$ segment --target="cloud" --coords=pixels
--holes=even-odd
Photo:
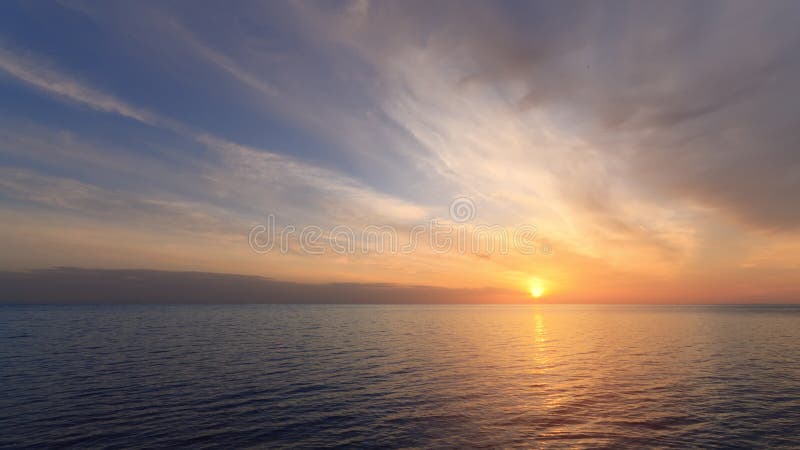
[[[800,73],[797,3],[622,3],[350,2],[331,4],[238,2],[234,5],[203,4],[186,11],[179,5],[94,4],[84,10],[105,34],[150,64],[151,71],[196,93],[200,120],[178,107],[139,106],[123,92],[104,92],[74,74],[82,73],[8,46],[0,52],[0,71],[56,98],[149,125],[178,137],[167,144],[121,149],[91,138],[59,130],[6,126],[0,151],[14,161],[2,189],[17,201],[101,217],[104,210],[158,222],[162,204],[201,212],[211,230],[226,219],[236,226],[274,211],[282,220],[323,225],[385,223],[401,226],[445,214],[452,198],[467,195],[478,205],[477,221],[507,226],[532,222],[560,253],[549,262],[470,257],[470,263],[421,253],[410,259],[340,260],[309,271],[361,279],[352,273],[367,266],[370,279],[419,276],[438,284],[437,273],[454,283],[514,283],[540,270],[580,285],[585,278],[611,292],[630,277],[662,277],[731,270],[748,261],[766,267],[760,245],[779,248],[795,240],[800,228],[800,210],[793,201],[800,184],[795,81]],[[312,138],[277,148],[268,143],[275,133]],[[796,260],[782,256],[773,269],[795,270]],[[281,266],[272,262],[247,270],[265,273]],[[252,134],[239,123],[255,123]],[[161,160],[173,162],[175,167],[159,167]],[[319,266],[306,260],[296,266]],[[206,123],[206,130],[188,123]]]
[[[0,167],[0,190],[6,198],[47,209],[53,209],[87,218],[125,224],[128,226],[158,230],[162,232],[196,232],[228,234],[240,233],[247,228],[247,222],[241,218],[206,203],[193,202],[165,193],[163,197],[120,190],[106,189],[71,179],[41,175],[26,169]]]
[[[144,109],[135,107],[111,95],[106,94],[90,87],[76,80],[64,76],[42,59],[29,55],[22,55],[0,46],[0,69],[18,80],[45,92],[89,107],[99,111],[117,114],[146,124],[155,125],[162,121],[158,116]]]
[[[800,209],[794,206],[794,194],[800,187],[800,153],[794,150],[800,137],[790,119],[798,114],[796,80],[800,74],[800,35],[791,18],[799,13],[797,4],[775,3],[769,8],[750,3],[726,2],[699,8],[681,8],[676,4],[613,8],[601,12],[590,6],[570,13],[562,9],[535,8],[543,23],[559,23],[559,28],[530,26],[514,28],[514,21],[504,17],[505,28],[498,22],[478,38],[462,32],[441,40],[444,44],[438,49],[436,33],[430,38],[436,53],[444,57],[457,44],[469,55],[475,69],[465,69],[463,74],[485,88],[513,93],[512,85],[524,86],[518,98],[524,114],[563,114],[559,133],[571,132],[585,140],[604,164],[623,163],[616,176],[627,181],[640,196],[650,193],[679,207],[682,201],[694,201],[758,229],[799,229]]]
[[[273,209],[265,212],[284,214],[319,225],[340,223],[349,224],[384,223],[388,221],[403,223],[412,223],[426,218],[429,213],[426,208],[373,190],[356,180],[325,168],[308,165],[286,156],[262,151],[254,148],[220,140],[209,136],[200,136],[198,141],[220,152],[224,168],[215,180],[215,186],[225,188],[226,184],[236,184],[225,189],[230,193],[249,199],[259,205],[273,205]]]
[[[245,304],[257,303],[266,304],[292,303],[297,304],[321,304],[468,303],[502,302],[509,303],[522,303],[529,300],[522,293],[497,289],[451,289],[423,286],[398,285],[381,283],[335,283],[315,284],[284,282],[262,277],[198,272],[178,272],[147,270],[99,270],[72,268],[53,268],[23,272],[0,272],[0,285],[3,293],[0,297],[0,303],[27,304]]]
[[[426,213],[424,209],[408,202],[375,191],[366,185],[328,168],[318,167],[290,156],[231,142],[144,108],[136,107],[113,96],[92,88],[37,58],[35,64],[32,57],[24,58],[4,49],[0,55],[0,68],[20,80],[48,93],[106,112],[120,115],[150,125],[171,131],[202,145],[218,155],[224,166],[211,169],[214,173],[205,173],[201,180],[211,184],[210,188],[240,207],[253,210],[268,205],[289,214],[302,214],[301,210],[292,207],[299,199],[306,209],[319,212],[324,209],[335,215],[326,221],[345,220],[349,209],[362,211],[362,220],[369,221],[369,217],[363,217],[364,212],[371,211],[374,217],[387,217],[404,221],[418,219]],[[322,214],[306,215],[305,220],[320,219]],[[20,137],[8,132],[7,137],[19,141]],[[247,191],[250,196],[241,196]],[[258,211],[263,214],[270,211]]]

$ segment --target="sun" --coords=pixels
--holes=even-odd
[[[545,292],[544,286],[541,280],[535,279],[530,282],[530,289],[529,287],[530,294],[533,298],[537,299],[543,296]]]

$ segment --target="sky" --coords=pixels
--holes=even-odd
[[[551,302],[720,303],[779,303],[800,301],[800,56],[800,3],[791,1],[657,2],[450,2],[446,1],[236,2],[7,1],[0,4],[0,279],[9,286],[23,277],[32,286],[56,279],[149,279],[163,273],[191,283],[191,272],[235,283],[290,286],[314,297],[330,286],[337,298],[369,298],[454,301],[462,295],[493,301],[531,301],[531,290]],[[360,232],[369,227],[388,227],[405,243],[415,227],[422,226],[420,241],[429,243],[432,222],[452,227],[473,243],[482,225],[508,234],[533,227],[532,251],[492,251],[487,247],[442,252],[424,243],[407,252],[380,251],[363,238],[364,251],[330,252],[336,226]],[[278,229],[315,227],[323,253],[311,252],[297,233],[288,239],[285,251],[253,251],[253,230],[272,216]],[[454,216],[454,201],[470,209],[466,220]]]

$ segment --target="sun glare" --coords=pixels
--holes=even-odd
[[[543,296],[545,290],[543,285],[540,280],[533,280],[530,285],[530,293],[533,298],[537,299]]]

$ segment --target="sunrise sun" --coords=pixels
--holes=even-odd
[[[543,284],[539,279],[531,281],[529,290],[531,295],[534,299],[538,299],[544,295],[545,291]]]

